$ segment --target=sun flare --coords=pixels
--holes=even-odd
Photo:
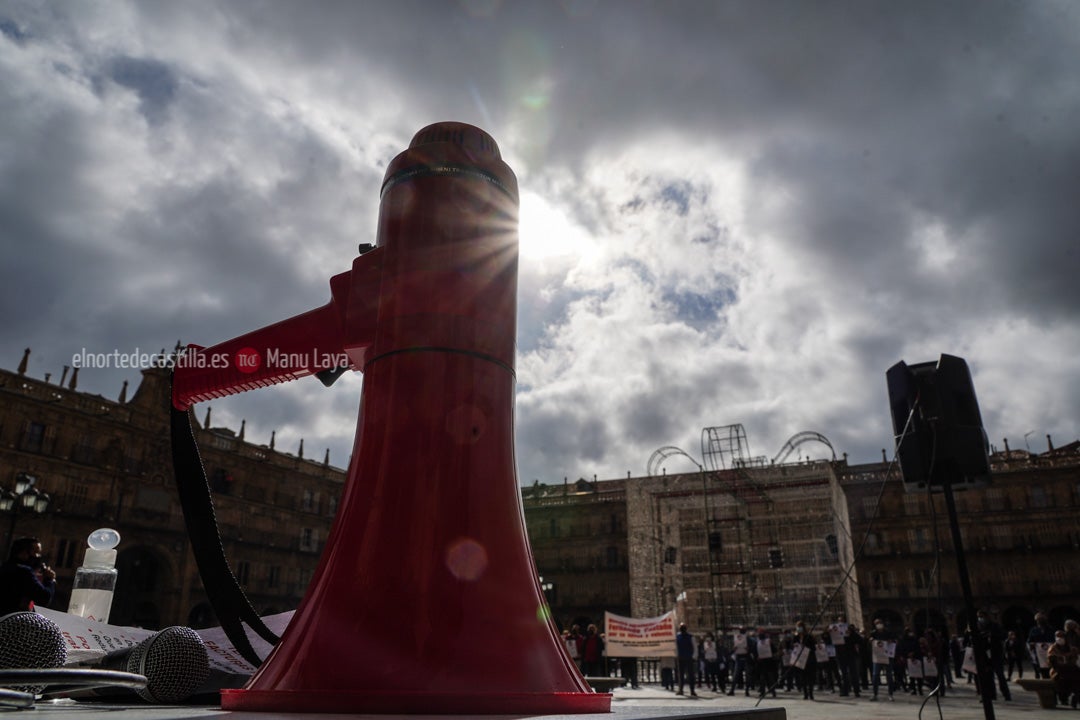
[[[595,248],[594,243],[583,228],[576,224],[560,209],[551,204],[547,199],[533,193],[522,193],[520,201],[519,228],[520,254],[523,258],[536,260],[571,256],[580,258],[590,254]]]

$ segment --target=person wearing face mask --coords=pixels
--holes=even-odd
[[[1050,678],[1054,684],[1054,688],[1059,700],[1062,704],[1070,703],[1073,708],[1077,708],[1080,697],[1080,668],[1077,664],[1080,653],[1080,649],[1068,643],[1065,631],[1060,630],[1055,633],[1055,639],[1047,654],[1050,667]]]
[[[1027,640],[1030,656],[1033,662],[1033,670],[1036,678],[1049,679],[1049,668],[1042,667],[1038,659],[1038,644],[1053,644],[1055,640],[1055,635],[1044,613],[1038,612],[1035,616],[1036,623],[1029,632]]]
[[[1077,620],[1069,619],[1065,621],[1065,622],[1063,627],[1067,644],[1072,647],[1080,649],[1080,624]]]
[[[887,657],[888,645],[895,645],[895,636],[886,627],[882,619],[876,618],[874,622],[874,629],[869,635],[872,655],[871,682],[873,693],[871,700],[877,702],[881,675],[883,671],[886,677],[888,697],[890,701],[894,700],[894,693],[895,685],[893,669],[893,658]]]
[[[777,655],[780,650],[779,646],[768,633],[764,627],[759,627],[757,633],[752,639],[750,650],[754,665],[754,672],[759,690],[759,697],[764,697],[767,692],[771,692],[772,697],[776,698],[776,686],[778,682],[778,668]]]
[[[729,696],[733,695],[737,687],[743,687],[746,696],[750,696],[750,681],[748,669],[749,653],[749,642],[745,627],[739,625],[733,634],[733,669],[730,688],[727,693]]]

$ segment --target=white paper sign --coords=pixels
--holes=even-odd
[[[909,658],[907,661],[907,673],[910,678],[924,678],[924,672],[922,662],[916,658]]]
[[[1035,643],[1036,657],[1038,664],[1041,669],[1049,669],[1049,662],[1048,653],[1051,643],[1041,642],[1039,643]]]
[[[760,659],[768,659],[773,657],[771,644],[768,638],[766,638],[757,640],[757,657]]]
[[[837,623],[829,626],[829,631],[833,646],[834,645],[844,645],[848,627],[848,623]]]
[[[810,655],[810,648],[806,647],[802,647],[797,644],[792,654],[792,661],[795,666],[800,669],[805,669]]]
[[[872,662],[875,664],[887,664],[889,660],[889,657],[885,641],[879,640],[874,640],[871,642],[872,658]]]
[[[895,657],[897,642],[886,642],[885,647],[887,657],[891,659]]]
[[[928,678],[936,678],[938,675],[938,671],[936,659],[929,657],[923,659],[923,668],[924,676]]]
[[[829,652],[830,648],[823,643],[817,643],[815,647],[815,657],[818,663],[827,663],[832,656]]]
[[[747,635],[743,634],[737,633],[733,635],[733,645],[735,654],[745,654],[747,650]]]
[[[977,668],[975,658],[974,648],[972,647],[965,648],[964,657],[962,665],[962,671],[973,674],[977,673]]]

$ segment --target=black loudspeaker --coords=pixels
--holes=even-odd
[[[941,490],[947,481],[956,489],[985,486],[990,479],[989,447],[967,363],[961,358],[943,354],[938,361],[908,365],[901,361],[889,369],[886,374],[892,420],[903,481],[907,490]]]

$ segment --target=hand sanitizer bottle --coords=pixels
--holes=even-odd
[[[119,532],[110,528],[101,528],[90,534],[83,564],[76,570],[68,613],[104,623],[108,621],[117,575],[115,565],[117,554],[116,547],[120,540]]]

